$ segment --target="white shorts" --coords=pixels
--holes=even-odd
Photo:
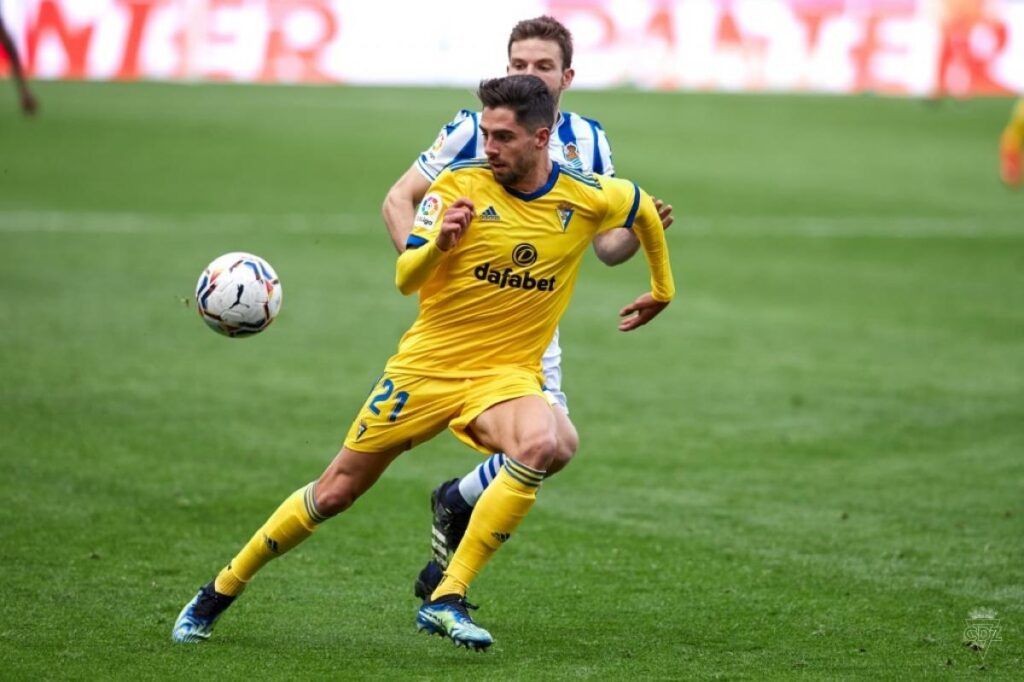
[[[560,365],[561,359],[561,349],[559,343],[559,331],[557,327],[551,342],[545,351],[542,358],[542,370],[544,377],[544,392],[550,403],[559,406],[568,414],[567,397],[561,390],[562,374]]]

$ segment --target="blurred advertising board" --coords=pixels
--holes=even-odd
[[[414,1],[293,0],[1,0],[0,8],[33,77],[50,79],[155,80],[432,85],[472,85],[481,78],[503,73],[507,32],[520,19],[548,13],[560,19],[575,33],[577,87],[637,86],[641,88],[752,92],[880,93],[898,95],[1001,95],[1024,92],[1024,0],[529,0],[513,3],[492,3],[478,0]],[[0,56],[0,74],[8,69]]]

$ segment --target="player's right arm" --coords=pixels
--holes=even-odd
[[[442,173],[425,194],[415,215],[411,231],[405,244],[405,249],[398,258],[396,268],[396,285],[403,295],[409,295],[417,291],[428,281],[447,254],[455,248],[473,218],[473,203],[463,196],[464,191],[455,173],[447,171]]]
[[[419,290],[430,278],[446,254],[456,247],[469,225],[474,215],[474,206],[468,198],[460,197],[446,210],[440,227],[435,238],[418,247],[409,247],[399,257],[396,272],[396,284],[403,295],[409,295]]]
[[[431,185],[448,165],[455,161],[475,156],[477,148],[477,123],[475,113],[462,109],[452,120],[442,128],[431,147],[421,153],[417,159],[393,185],[386,196],[382,208],[382,215],[390,237],[396,250],[401,253],[405,250],[407,240],[413,225],[416,209],[426,194]]]
[[[382,215],[390,237],[396,250],[401,254],[405,249],[406,242],[411,231],[416,212],[416,208],[423,198],[431,182],[425,178],[414,163],[396,182],[387,193],[382,208]]]

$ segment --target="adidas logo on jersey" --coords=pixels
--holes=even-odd
[[[501,220],[499,215],[492,205],[486,208],[480,216],[480,219],[483,221],[496,222]]]

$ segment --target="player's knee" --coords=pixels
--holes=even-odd
[[[521,463],[534,469],[547,470],[553,460],[558,449],[558,439],[554,431],[541,431],[526,437],[520,444],[520,451],[515,458]]]
[[[555,451],[551,463],[548,468],[548,473],[554,473],[561,470],[571,461],[578,450],[579,444],[578,436],[573,429],[571,433],[559,434]]]
[[[317,485],[315,493],[317,512],[324,516],[330,517],[340,513],[351,507],[359,496],[358,492],[343,478],[338,477],[332,480],[321,480]]]

